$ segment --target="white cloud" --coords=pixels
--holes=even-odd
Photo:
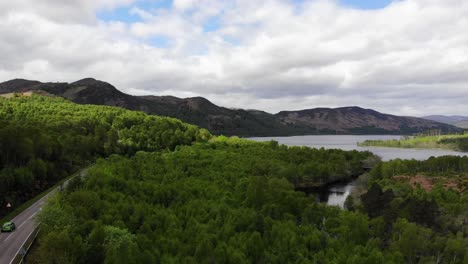
[[[197,1],[195,0],[174,0],[173,3],[174,7],[177,9],[183,9],[181,10],[189,9],[193,7]]]
[[[54,21],[58,23],[92,23],[95,19],[95,13],[97,10],[104,9],[110,10],[122,6],[129,5],[137,0],[15,0],[13,1],[0,1],[0,16],[11,14],[15,15],[20,13],[29,14],[34,14]]]
[[[463,102],[468,96],[468,36],[465,32],[468,27],[468,2],[461,0],[412,0],[396,1],[385,8],[376,10],[359,10],[341,6],[334,1],[308,0],[296,5],[287,0],[252,1],[248,0],[177,0],[170,9],[141,9],[134,0],[92,0],[78,1],[40,0],[36,1],[18,0],[0,2],[0,78],[4,80],[19,77],[49,81],[72,81],[89,76],[105,80],[130,93],[146,94],[201,95],[227,107],[259,108],[273,112],[281,110],[331,106],[358,105],[390,113],[411,115],[434,114],[468,114],[468,106]],[[95,15],[99,10],[116,8],[127,5],[129,12],[142,18],[139,22],[100,21]],[[167,40],[164,46],[158,40]]]

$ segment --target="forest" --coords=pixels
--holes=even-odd
[[[381,174],[382,168],[393,164],[381,163],[368,175],[370,191],[363,195],[361,204],[355,203],[347,211],[324,205],[294,188],[295,175],[311,178],[325,174],[333,175],[343,165],[353,168],[352,164],[365,161],[366,153],[282,146],[274,142],[257,143],[235,138],[212,138],[208,143],[196,143],[191,146],[179,146],[172,152],[138,152],[132,157],[113,155],[107,159],[100,159],[87,173],[86,177],[76,179],[69,188],[56,196],[40,214],[41,230],[36,257],[46,263],[465,263],[467,243],[465,229],[438,216],[459,216],[466,212],[466,196],[458,192],[441,188],[427,194],[420,189],[407,189],[407,193],[388,194],[395,186],[385,183],[386,176]],[[420,198],[434,206],[436,224],[419,221],[398,205],[409,204],[409,211],[423,203]],[[375,212],[381,201],[388,201],[397,211],[395,216],[391,211]],[[321,171],[308,170],[330,159],[335,159]],[[417,205],[404,201],[409,197],[416,197]],[[443,209],[448,209],[445,215],[436,214]],[[466,170],[456,167],[454,174]]]
[[[177,146],[190,144],[195,141],[206,141],[212,136],[207,130],[183,123],[176,119],[159,117],[113,107],[74,104],[64,99],[34,95],[32,96],[17,96],[9,99],[0,97],[0,191],[0,218],[9,212],[4,205],[10,202],[15,208],[85,165],[91,163],[98,157],[106,157],[111,154],[132,155],[138,150],[155,151],[173,149]]]
[[[260,143],[235,137],[213,136],[206,130],[180,121],[112,107],[73,104],[63,99],[33,95],[29,97],[0,98],[0,202],[20,204],[87,164],[95,163],[80,177],[73,178],[67,187],[52,197],[39,215],[41,230],[30,259],[38,263],[466,263],[468,243],[466,223],[468,209],[466,192],[468,169],[468,158],[450,157],[431,158],[425,161],[407,160],[378,161],[372,153],[331,149],[283,146],[274,141]],[[346,200],[346,210],[322,204],[299,190],[353,178],[360,175],[365,185],[364,191]]]
[[[397,159],[379,164],[370,172],[369,191],[361,197],[362,202],[361,209],[373,217],[382,216],[387,226],[398,218],[402,217],[443,234],[458,235],[465,238],[465,249],[468,245],[466,238],[468,234],[467,224],[468,214],[468,196],[466,192],[468,185],[468,157],[444,156],[436,158],[432,157],[425,161],[411,160],[403,160]]]

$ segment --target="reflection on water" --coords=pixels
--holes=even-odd
[[[325,202],[329,205],[335,205],[339,206],[343,208],[344,203],[347,198],[350,194],[351,192],[354,188],[353,182],[352,182],[348,184],[339,184],[335,186],[331,186],[328,190],[328,196],[326,201],[323,202]]]
[[[323,203],[326,203],[327,205],[338,206],[342,208],[344,207],[344,204],[347,198],[351,193],[355,187],[356,180],[347,183],[345,182],[334,183],[322,188],[314,188],[306,190],[301,190],[310,195],[315,196],[316,200]]]
[[[356,143],[368,140],[377,140],[400,139],[402,136],[388,135],[313,135],[309,136],[275,137],[271,137],[249,138],[258,141],[268,141],[273,140],[277,141],[281,144],[292,146],[306,146],[316,148],[320,148],[350,150],[356,150],[363,151],[368,150],[381,157],[384,161],[398,158],[405,159],[410,159],[425,160],[432,156],[436,157],[438,156],[451,155],[466,156],[468,153],[464,152],[459,152],[447,150],[433,149],[388,148],[382,147],[359,147]],[[348,183],[339,183],[330,185],[323,190],[313,192],[321,202],[327,203],[329,205],[336,205],[342,208],[346,199],[354,188],[355,180]]]
[[[356,182],[354,181],[353,181],[347,184],[342,183],[330,186],[330,188],[328,188],[328,195],[327,200],[322,202],[324,202],[328,204],[326,205],[340,206],[342,209],[347,198],[355,187],[354,183]]]

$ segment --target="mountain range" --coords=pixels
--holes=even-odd
[[[431,116],[426,116],[422,117],[422,118],[435,121],[438,122],[453,125],[462,128],[468,128],[468,116],[452,115],[454,116],[436,115],[429,115]]]
[[[207,129],[214,134],[234,135],[246,137],[261,136],[282,136],[316,134],[407,134],[418,133],[434,129],[444,132],[457,132],[461,130],[452,125],[422,118],[398,116],[380,113],[370,109],[365,109],[355,106],[335,108],[318,108],[295,111],[282,111],[276,114],[272,114],[258,110],[232,109],[215,105],[204,97],[181,98],[170,96],[135,96],[123,93],[109,83],[90,78],[86,78],[72,83],[58,82],[43,82],[20,79],[15,79],[0,83],[0,94],[17,93],[22,93],[31,91],[59,96],[80,104],[90,104],[114,106],[141,111],[152,114],[177,118],[185,122],[194,124]]]

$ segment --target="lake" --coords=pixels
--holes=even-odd
[[[281,144],[292,146],[306,146],[314,148],[320,148],[350,150],[356,150],[363,151],[368,150],[381,157],[384,161],[398,158],[405,159],[410,159],[425,160],[434,155],[434,157],[448,155],[468,155],[468,153],[459,152],[455,151],[438,149],[393,148],[383,147],[361,147],[357,146],[357,143],[367,140],[377,140],[400,139],[402,136],[394,135],[312,135],[308,136],[275,137],[262,137],[248,138],[257,141],[268,141],[273,140],[277,141]]]
[[[385,161],[398,158],[405,159],[410,159],[425,160],[432,156],[436,157],[439,156],[449,155],[466,156],[468,153],[437,149],[392,148],[384,147],[359,147],[356,143],[368,140],[377,140],[400,139],[402,136],[394,135],[311,135],[307,136],[275,137],[262,137],[250,138],[251,140],[260,141],[267,141],[274,140],[289,146],[306,146],[314,148],[338,149],[349,150],[370,151],[379,156]],[[325,192],[315,193],[319,200],[330,205],[336,205],[343,207],[344,202],[354,187],[353,182],[347,183],[339,183],[330,185]]]

